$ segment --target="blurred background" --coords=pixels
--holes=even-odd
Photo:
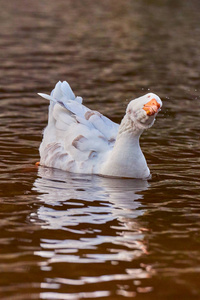
[[[155,300],[153,299],[200,299],[199,275],[200,269],[200,195],[199,139],[200,125],[199,119],[200,101],[200,29],[199,20],[200,2],[196,0],[189,1],[183,0],[103,0],[99,1],[83,0],[33,0],[0,0],[0,197],[0,291],[1,299],[17,300],[26,299],[102,299],[115,300],[127,298]],[[102,179],[96,176],[80,176],[43,168],[36,169],[34,165],[39,159],[38,148],[42,138],[42,131],[47,122],[48,102],[38,96],[37,92],[50,93],[58,80],[67,80],[76,94],[83,97],[85,105],[104,114],[116,122],[120,122],[129,101],[150,91],[158,94],[163,101],[163,108],[153,128],[144,133],[141,139],[142,148],[152,173],[152,181]]]

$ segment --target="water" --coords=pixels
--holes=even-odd
[[[54,299],[98,299],[115,300],[127,298],[140,300],[171,299],[200,299],[200,180],[199,131],[200,92],[199,83],[200,55],[199,1],[142,0],[138,1],[94,1],[36,0],[0,1],[1,6],[0,17],[0,68],[1,72],[0,83],[0,196],[0,295],[3,300]],[[43,129],[47,121],[47,102],[37,96],[36,92],[49,92],[57,80],[68,80],[77,95],[83,96],[86,105],[93,109],[99,110],[115,121],[120,122],[128,101],[151,90],[162,98],[164,105],[153,128],[143,134],[141,144],[152,173],[152,181],[111,179],[94,176],[76,175],[41,167],[35,168],[35,162],[39,160],[38,150]]]

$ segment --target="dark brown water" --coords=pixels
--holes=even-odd
[[[1,9],[0,16],[0,149],[0,298],[4,300],[54,299],[59,300],[100,299],[115,300],[127,298],[139,300],[180,300],[200,299],[200,142],[199,138],[200,126],[200,29],[199,20],[200,2],[183,0],[96,1],[38,0],[31,1],[25,0],[0,0]],[[36,92],[49,92],[58,80],[68,80],[77,95],[83,96],[86,105],[105,114],[113,120],[120,122],[128,101],[151,90],[162,98],[164,105],[155,125],[142,136],[142,147],[153,175],[150,181],[110,179],[93,176],[74,175],[46,168],[35,168],[34,163],[39,160],[38,150],[42,131],[47,121],[47,102],[37,96]]]

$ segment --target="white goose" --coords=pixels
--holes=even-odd
[[[81,96],[76,98],[67,81],[61,82],[59,81],[56,85],[50,96],[49,95],[38,93],[44,98],[50,100],[48,124],[44,131],[43,139],[39,149],[40,153],[40,165],[56,168],[75,173],[96,174],[105,176],[137,178],[148,178],[150,174],[145,158],[140,148],[139,139],[144,129],[151,127],[155,120],[157,114],[161,108],[162,102],[158,96],[152,93],[147,94],[130,102],[127,107],[125,116],[122,120],[120,126],[98,112],[91,110],[83,105]]]

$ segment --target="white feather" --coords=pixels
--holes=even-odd
[[[39,93],[37,94],[45,99],[50,100],[51,100],[56,103],[57,102],[53,97],[43,93]]]
[[[64,95],[66,96],[66,99],[71,100],[75,100],[75,95],[72,90],[69,84],[65,81],[62,83],[61,82],[61,87],[60,85],[61,91],[63,94]]]

